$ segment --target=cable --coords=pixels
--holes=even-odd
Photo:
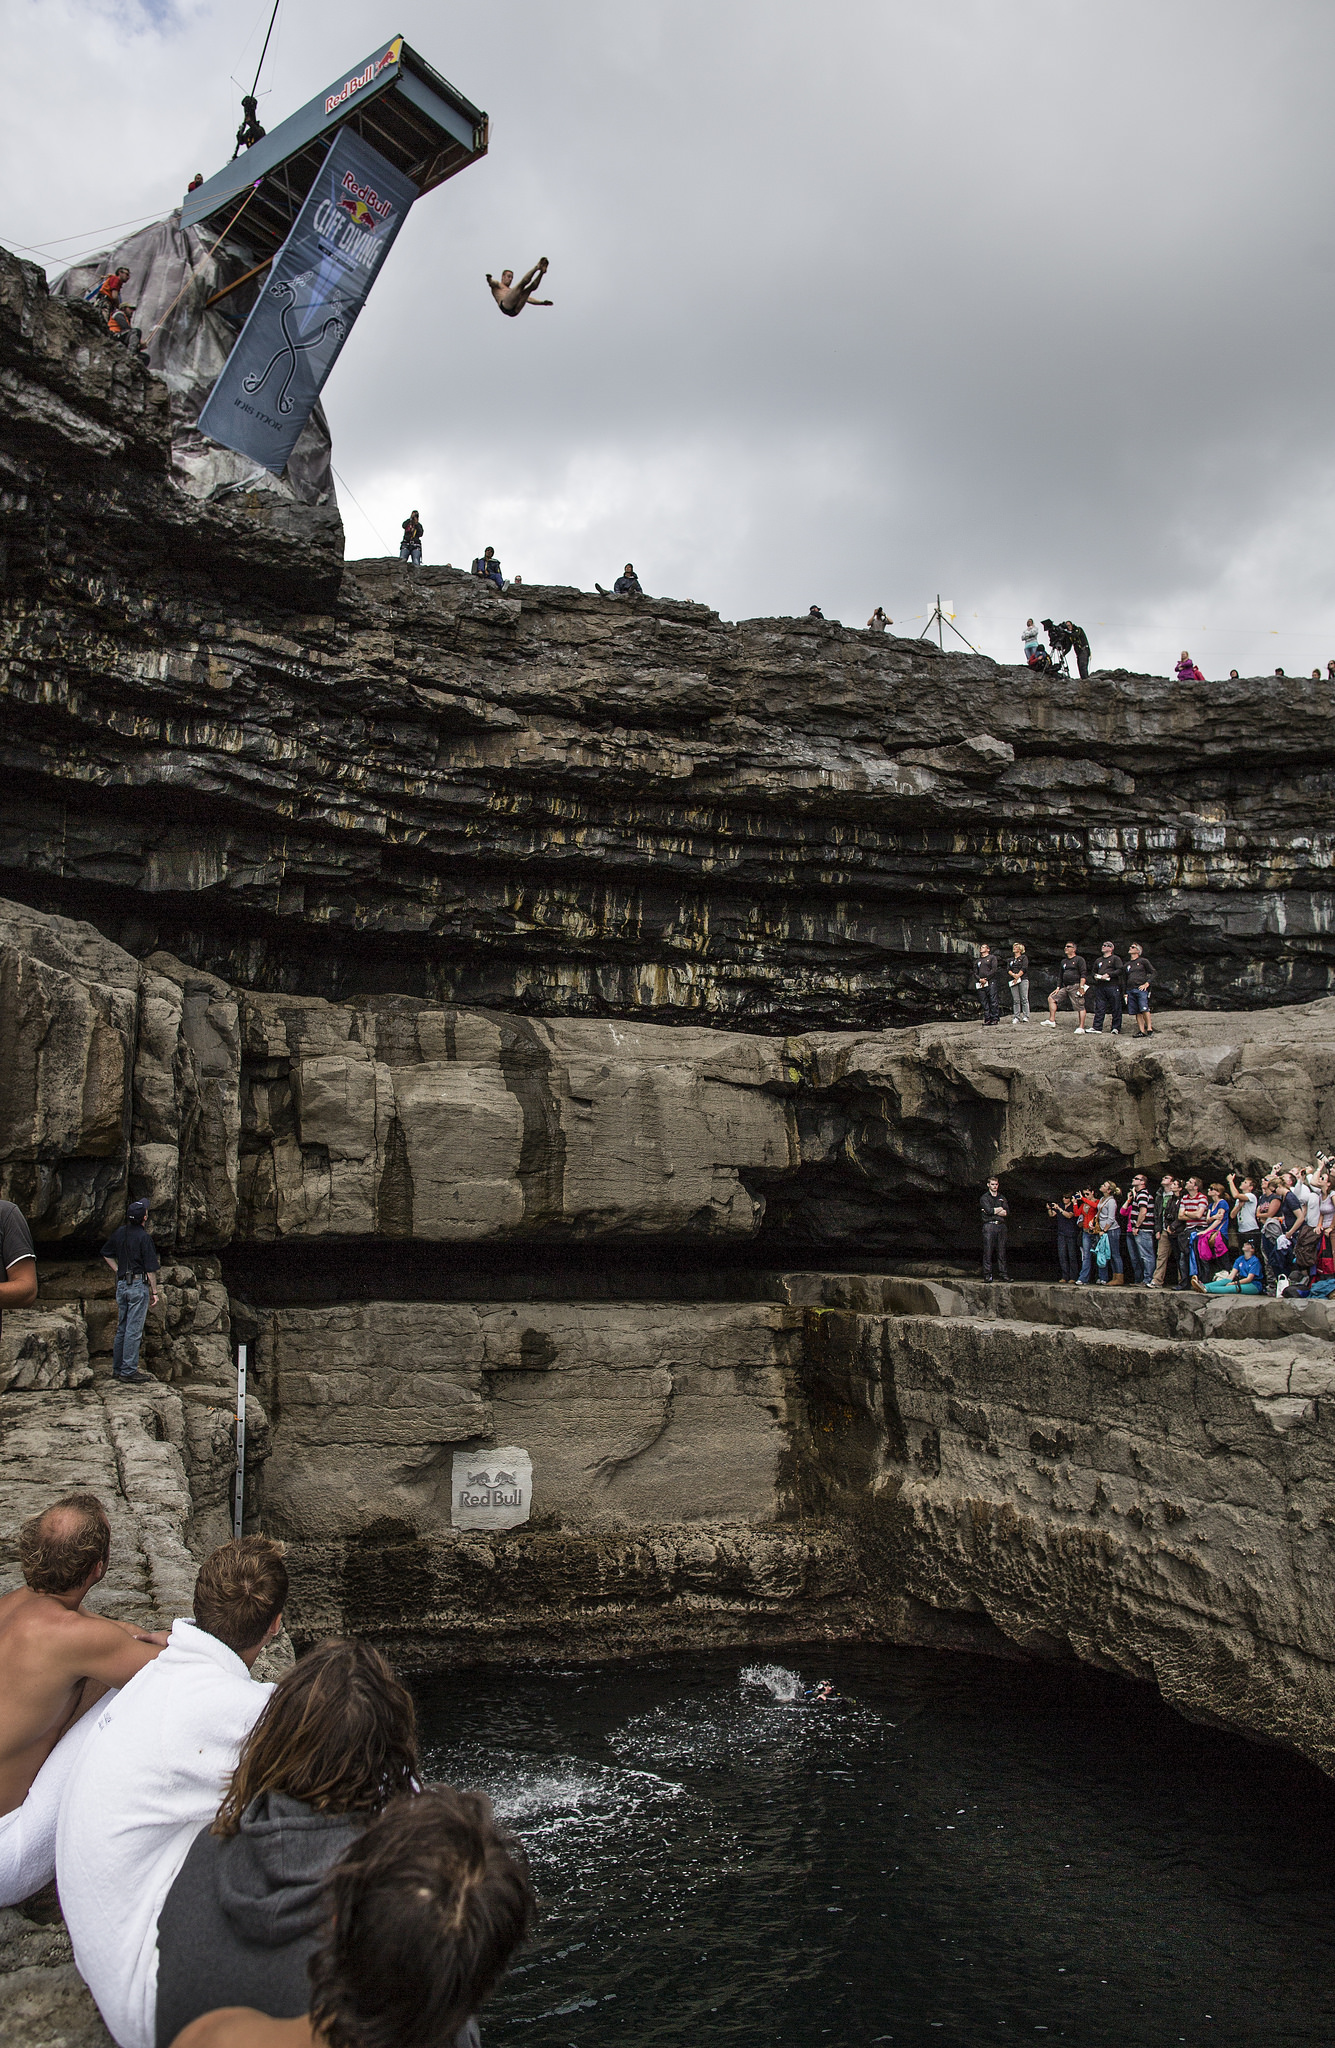
[[[274,0],[274,5],[265,39],[251,92],[251,97],[255,95],[264,60],[277,16],[280,0]]]
[[[23,249],[30,253],[45,254],[68,243],[108,234],[120,228],[144,224],[161,218],[161,209],[154,212],[94,230],[83,231],[65,237],[55,238],[46,245],[32,245],[14,244],[10,246]]]
[[[347,492],[348,496],[361,514],[388,554],[392,554],[393,550],[360,503],[345,480],[333,465],[331,459],[331,470],[337,481]]]

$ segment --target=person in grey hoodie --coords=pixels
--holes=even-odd
[[[326,1878],[345,1852],[395,1795],[416,1792],[419,1772],[415,1711],[411,1697],[376,1650],[361,1642],[329,1640],[309,1651],[279,1682],[245,1742],[215,1822],[197,1836],[164,1902],[158,1919],[157,2048],[168,2048],[183,2028],[201,2015],[223,2007],[252,2007],[279,2020],[306,2014],[311,1996],[306,1967],[324,1932]],[[456,2038],[456,2048],[477,2048],[472,2021]]]

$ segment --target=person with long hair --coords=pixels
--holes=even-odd
[[[189,2022],[217,2008],[246,2006],[285,2020],[306,2013],[311,1996],[306,1967],[324,1928],[324,1883],[331,1868],[394,1797],[415,1791],[420,1770],[413,1699],[378,1652],[364,1643],[334,1639],[311,1649],[281,1678],[245,1741],[215,1820],[197,1835],[163,1904],[158,1922],[157,2048],[166,2048]]]

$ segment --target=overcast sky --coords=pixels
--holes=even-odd
[[[349,556],[384,552],[411,506],[422,510],[428,561],[464,562],[491,541],[509,574],[592,587],[633,559],[649,591],[704,600],[729,618],[823,610],[859,626],[877,602],[916,634],[938,589],[981,650],[1011,661],[1027,614],[1075,617],[1090,633],[1096,663],[1165,672],[1186,645],[1209,675],[1307,670],[1335,655],[1331,355],[1335,265],[1329,96],[1335,25],[1331,0],[739,0],[396,0],[377,14],[349,0],[282,0],[260,91],[270,127],[397,31],[492,117],[490,156],[416,205],[325,392],[342,495]],[[5,240],[39,245],[51,276],[113,223],[168,212],[196,168],[209,175],[227,160],[272,0],[9,0],[7,45],[10,135]],[[555,308],[503,319],[482,278],[546,254]]]

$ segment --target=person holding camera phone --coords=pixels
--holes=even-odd
[[[1056,1222],[1058,1259],[1060,1276],[1059,1284],[1073,1284],[1077,1281],[1080,1267],[1079,1228],[1075,1211],[1075,1196],[1069,1193],[1061,1195],[1057,1202],[1046,1204],[1047,1212]]]

